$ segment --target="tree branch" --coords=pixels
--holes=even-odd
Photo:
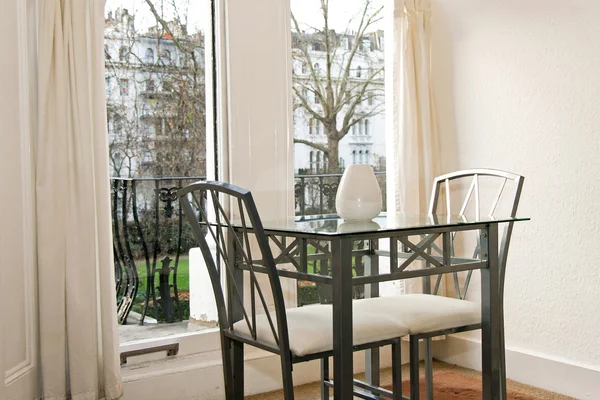
[[[329,149],[327,146],[309,141],[307,140],[294,138],[294,143],[296,143],[303,144],[321,151],[326,155],[330,154],[329,153]]]

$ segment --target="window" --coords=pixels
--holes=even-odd
[[[303,88],[302,91],[302,96],[305,101],[308,101],[308,90],[305,88]]]
[[[122,268],[116,272],[119,325],[121,344],[131,341],[153,340],[184,331],[206,331],[187,324],[191,317],[199,319],[202,314],[190,299],[190,283],[188,279],[191,261],[189,255],[191,242],[180,248],[175,244],[185,239],[173,228],[179,225],[178,204],[166,200],[165,193],[171,193],[173,188],[207,176],[206,159],[216,153],[206,151],[208,139],[214,138],[214,132],[207,133],[207,120],[212,120],[212,110],[205,110],[206,98],[205,88],[211,88],[213,84],[206,79],[211,67],[204,68],[205,48],[204,41],[213,39],[205,34],[204,23],[210,20],[203,12],[209,1],[170,0],[162,9],[160,0],[139,1],[121,0],[106,1],[104,34],[105,58],[110,50],[118,64],[105,61],[106,103],[110,121],[109,150],[109,164],[112,188],[116,185],[121,189],[132,183],[126,179],[140,179],[136,187],[136,196],[131,196],[132,186],[127,186],[126,206],[119,200],[115,213],[130,221],[134,220],[132,208],[137,207],[140,227],[144,232],[144,240],[133,234],[127,239],[122,236],[119,246],[132,249],[132,257],[116,249],[115,260],[121,262]],[[156,249],[156,267],[173,268],[178,258],[177,293],[172,286],[168,294],[157,289],[159,278],[158,273],[153,276],[156,284],[152,286],[152,261],[147,269],[144,246],[149,250],[151,260]],[[174,55],[178,59],[184,54],[174,51],[173,40],[178,40],[194,52],[202,63],[183,66],[157,63],[159,58],[169,62]],[[149,6],[154,5],[168,24],[168,34],[154,15]],[[165,323],[163,332],[148,330],[148,324],[154,322]],[[174,297],[178,293],[178,302],[165,313],[164,302]],[[155,209],[161,209],[159,220],[154,223],[149,217]],[[123,231],[121,218],[114,220],[112,226]],[[169,276],[169,284],[174,285],[172,271]],[[197,85],[187,84],[196,78]],[[164,90],[168,92],[160,95],[155,92]],[[135,66],[127,65],[135,60]],[[172,177],[184,177],[173,181]],[[130,260],[126,268],[125,258]]]
[[[321,159],[321,152],[317,152],[316,159],[316,172],[317,174],[320,173]]]
[[[148,79],[146,82],[146,91],[149,92],[154,92],[155,90],[155,81],[152,79]]]
[[[171,62],[171,54],[169,50],[165,49],[164,49],[161,54],[161,59],[163,63],[167,64]]]
[[[306,140],[320,146],[331,146],[337,140],[336,147],[321,155],[320,172],[327,174],[339,174],[345,166],[372,159],[370,153],[386,154],[385,130],[377,131],[374,127],[384,126],[384,96],[373,95],[385,89],[383,76],[377,79],[371,79],[373,69],[377,71],[384,66],[384,55],[379,52],[377,43],[383,39],[384,13],[381,9],[385,2],[381,0],[360,1],[330,0],[326,2],[301,0],[289,0],[294,18],[291,24],[291,49],[294,65],[308,67],[308,73],[293,75],[291,83],[295,89],[294,134],[296,138]],[[316,148],[309,144],[295,143],[295,171],[309,164],[309,153]],[[327,208],[331,199],[318,200],[327,196],[316,196],[317,204],[311,204],[301,211],[298,205],[295,211],[299,214],[336,212],[334,208]],[[355,16],[365,14],[363,29],[359,29],[360,19]],[[325,61],[331,62],[332,68],[325,73]],[[354,45],[362,47],[363,51],[351,52]],[[309,101],[304,100],[306,95],[302,88],[308,88]],[[365,154],[368,136],[369,157]],[[327,47],[323,46],[324,38],[329,38]],[[328,87],[336,88],[331,92],[327,92]],[[315,192],[323,190],[316,185]],[[324,129],[331,126],[337,129],[331,130]],[[296,204],[308,204],[307,200]],[[363,119],[368,114],[368,123]],[[383,181],[386,176],[377,176]]]
[[[339,161],[340,169],[343,170],[345,169],[345,162],[344,158],[340,157]]]
[[[367,149],[365,152],[365,164],[369,164],[370,163],[369,158],[369,152]]]
[[[307,72],[307,64],[304,60],[301,65],[301,70],[302,74],[306,74]]]
[[[359,164],[363,164],[363,152],[361,149],[359,152]]]
[[[129,80],[127,79],[120,79],[119,82],[120,88],[120,92],[121,96],[128,96],[129,94]]]
[[[309,156],[309,169],[310,169],[312,173],[312,171],[314,167],[314,151],[310,151]]]
[[[146,63],[150,64],[154,64],[154,52],[152,48],[147,48],[145,58],[146,56]]]
[[[122,46],[119,50],[119,60],[120,62],[124,62],[128,60],[129,52],[128,48],[124,46]]]

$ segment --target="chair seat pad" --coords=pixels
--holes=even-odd
[[[366,300],[372,303],[371,308],[377,311],[378,315],[394,315],[402,325],[407,326],[410,334],[420,334],[481,323],[481,307],[479,303],[441,296],[422,294],[408,294],[399,296],[373,298]]]
[[[333,350],[333,319],[332,306],[319,304],[300,307],[286,310],[290,348],[291,352],[298,357]],[[353,302],[353,332],[354,346],[384,340],[398,338],[408,334],[408,328],[401,323],[399,319],[376,312],[372,309],[376,305],[368,300],[358,300]],[[266,315],[256,315],[256,326],[257,340],[272,346],[277,346]],[[248,336],[252,336],[245,320],[234,323],[234,332]],[[270,313],[276,329],[275,313]]]

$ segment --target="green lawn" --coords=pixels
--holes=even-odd
[[[189,291],[189,261],[188,257],[180,257],[178,265],[177,274],[177,284],[178,292],[180,293]],[[136,267],[138,272],[139,278],[139,286],[138,293],[145,295],[146,291],[147,276],[146,261],[136,262]],[[155,276],[155,287],[159,285],[159,275],[158,272]],[[171,263],[172,267],[174,264],[174,259]],[[158,262],[157,260],[157,265],[161,265]]]

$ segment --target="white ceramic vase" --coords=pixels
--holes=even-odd
[[[381,191],[373,170],[371,166],[367,164],[354,164],[348,166],[345,170],[342,177],[337,191],[336,200],[336,210],[339,216],[348,221],[368,221],[378,216],[382,208],[382,204]]]

